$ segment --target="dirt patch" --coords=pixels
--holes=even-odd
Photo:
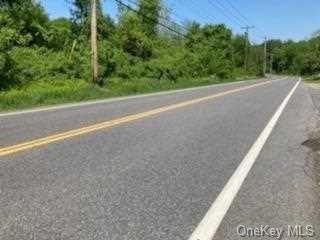
[[[312,150],[312,155],[314,160],[313,167],[315,171],[315,179],[314,179],[317,183],[319,187],[320,185],[320,129],[317,130],[311,133],[309,139],[302,143],[302,144]]]
[[[309,139],[302,143],[302,145],[303,145],[311,149],[315,152],[319,152],[320,150],[320,129],[316,130],[315,132],[311,133]]]

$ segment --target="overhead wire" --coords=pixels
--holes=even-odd
[[[210,5],[217,10],[231,23],[235,26],[239,27],[241,29],[245,26],[251,25],[249,19],[233,4],[229,0],[225,0],[224,4],[219,0],[207,0]],[[164,23],[169,23],[186,32],[189,30],[183,25],[183,21],[181,16],[176,13],[173,9],[169,9],[168,19],[167,17],[160,16],[159,19],[155,19],[149,16],[142,16],[145,18],[153,21],[157,21],[156,23],[160,26],[174,33],[185,37],[185,34],[171,26]],[[136,9],[129,4],[126,4],[125,2],[133,4],[137,7],[138,5],[137,1],[131,0],[114,0],[121,5],[133,11],[138,12]],[[193,10],[195,9],[199,10],[199,5],[192,0],[184,1],[182,6],[186,6],[186,3],[189,3]],[[215,17],[211,14],[206,14],[205,15],[203,11],[201,15],[203,15],[208,19],[214,20],[214,22],[217,22]],[[265,37],[253,33],[251,34],[261,39],[265,39]],[[257,27],[255,28],[264,35],[263,31]],[[208,13],[206,8],[206,13]],[[226,2],[228,5],[227,7]],[[148,0],[146,1],[152,1]]]
[[[171,3],[175,6],[178,5],[179,9],[183,8],[185,10],[189,12],[193,15],[195,15],[195,13],[197,13],[197,17],[202,19],[203,21],[208,22],[206,21],[216,22],[216,21],[215,17],[210,14],[202,9],[199,8],[198,4],[192,1],[193,0],[183,1],[181,3],[181,0],[175,0],[171,2],[170,1],[166,1]],[[189,11],[190,10],[192,11]]]
[[[232,4],[229,0],[225,0],[226,3],[240,16],[246,23],[246,25],[251,25],[250,22],[247,17],[242,14],[237,8],[238,7],[234,7],[236,6]]]
[[[188,30],[183,26],[183,20],[181,16],[176,13],[171,9],[166,9],[169,13],[169,17],[173,16],[177,19],[174,20],[178,20],[180,24],[178,24],[180,27],[184,28],[184,30]],[[173,21],[173,23],[177,24],[177,23],[172,20],[174,19],[168,19],[165,17],[160,15],[160,18],[164,20],[169,20]],[[138,4],[137,1],[130,0],[126,0],[130,2],[136,2],[134,3],[138,8]],[[150,3],[151,3],[152,0],[145,0]]]
[[[239,26],[237,27],[242,27],[243,25],[237,21],[236,21],[231,18],[230,17],[230,16],[226,14],[224,8],[217,4],[218,3],[210,0],[207,0],[207,1],[212,7],[220,12],[220,14],[221,14],[232,23],[235,25]]]
[[[242,25],[249,25],[239,17],[238,16],[234,14],[234,12],[227,7],[223,2],[219,0],[215,0],[215,1],[224,11],[230,13],[228,14],[236,20],[234,21],[237,21],[240,25],[244,26]]]
[[[168,30],[178,35],[183,37],[187,38],[189,37],[185,34],[180,32],[172,27],[165,24],[161,22],[157,19],[144,15],[142,15],[143,18],[153,22],[162,27],[163,27]],[[131,11],[141,14],[138,10],[128,4],[123,2],[123,0],[113,0],[115,1],[122,6],[123,6],[130,10]]]
[[[243,14],[241,12],[230,0],[225,0],[225,2],[232,8],[234,12],[238,14],[238,16],[242,18],[242,22],[246,25],[252,25],[250,20]],[[259,39],[260,38],[264,39],[266,34],[265,33],[262,29],[255,24],[255,29],[256,29],[264,36],[256,35]],[[220,0],[216,0],[218,1]]]
[[[198,8],[198,4],[194,1],[192,0],[187,1],[185,2],[189,2],[192,6],[193,9],[192,10],[196,9],[200,12],[197,12],[201,15],[203,15],[208,19],[209,19],[214,22],[218,21],[217,20],[216,17],[212,15],[213,14],[209,12],[208,9],[205,8],[203,9]]]

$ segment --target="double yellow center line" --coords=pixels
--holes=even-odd
[[[154,109],[152,110],[123,117],[84,127],[44,137],[18,144],[1,148],[0,149],[0,156],[4,156],[8,155],[33,148],[74,137],[103,129],[107,129],[115,126],[130,122],[149,117],[165,112],[185,107],[217,98],[234,93],[242,91],[271,83],[269,82],[264,82],[255,84],[248,86],[238,88],[220,93],[183,102]]]

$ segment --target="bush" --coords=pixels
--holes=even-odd
[[[38,80],[43,78],[47,76],[56,76],[60,74],[66,74],[68,66],[67,59],[61,51],[57,53],[52,51],[45,48],[28,48],[14,47],[9,53],[10,58],[14,61],[14,70],[20,83],[25,84],[33,80]]]
[[[14,79],[21,85],[27,84],[32,81],[48,78],[54,77],[58,77],[68,79],[76,78],[89,79],[90,73],[90,68],[89,61],[90,57],[88,52],[86,55],[84,50],[82,54],[78,53],[74,54],[73,58],[70,59],[65,52],[60,51],[58,52],[43,47],[37,48],[15,47],[8,53],[8,57],[11,62],[11,66],[5,69],[11,71]]]
[[[93,99],[104,97],[108,96],[108,91],[102,88],[97,87],[90,84],[83,80],[68,80],[56,78],[50,79],[42,79],[37,82],[31,83],[19,89],[12,89],[8,91],[0,93],[0,109],[10,109],[18,107],[21,108],[33,106],[39,106],[47,104],[51,104],[69,102]]]

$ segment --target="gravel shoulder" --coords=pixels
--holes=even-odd
[[[310,132],[310,136],[308,140],[303,144],[308,147],[312,150],[313,159],[314,157],[316,175],[317,175],[318,184],[320,187],[320,84],[313,83],[305,84],[308,88],[309,93],[316,111],[316,113],[313,120],[312,118],[313,123],[314,127]]]

